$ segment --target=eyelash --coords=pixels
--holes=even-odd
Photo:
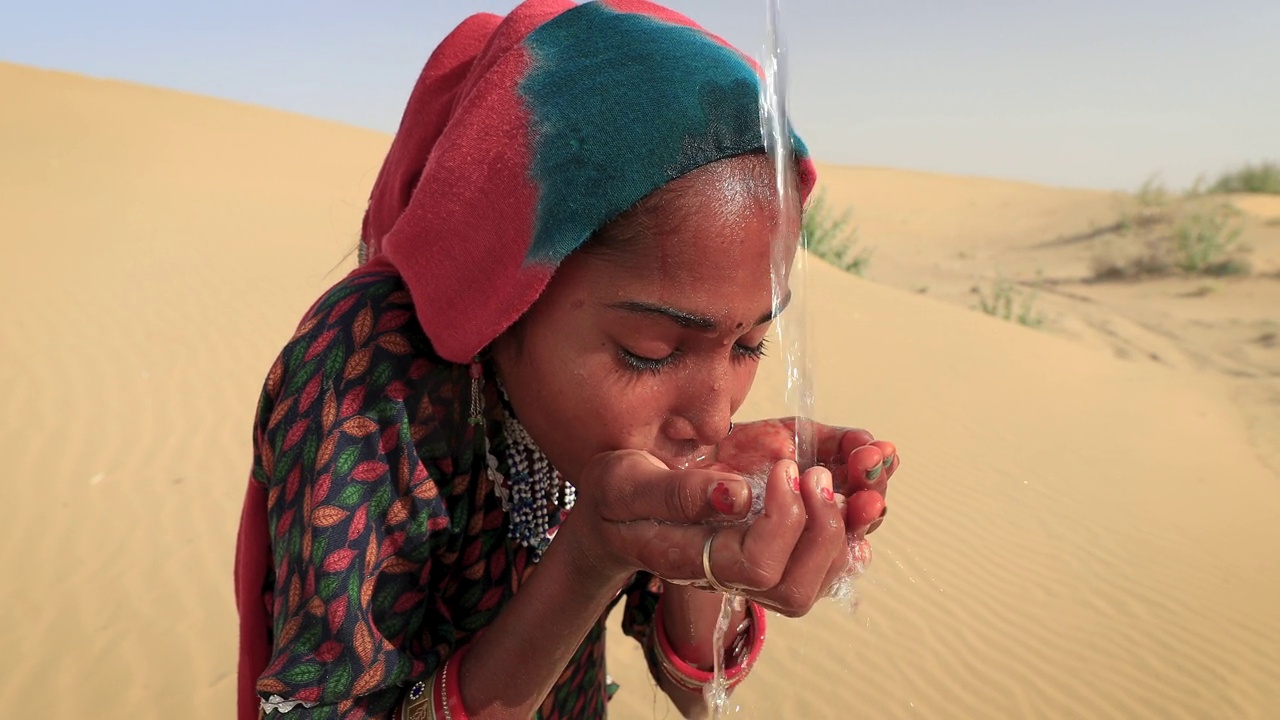
[[[656,375],[674,364],[682,352],[677,350],[663,358],[656,359],[640,356],[620,347],[619,352],[622,360],[629,370],[636,373],[646,373]],[[739,361],[757,361],[766,355],[768,341],[766,337],[754,346],[744,346],[736,343],[733,347],[735,359]]]

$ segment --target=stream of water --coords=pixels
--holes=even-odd
[[[795,434],[796,459],[802,469],[815,464],[815,448],[808,420],[814,417],[814,395],[808,348],[808,330],[806,326],[807,254],[801,250],[801,212],[788,101],[788,61],[781,19],[781,0],[765,0],[766,20],[766,37],[761,60],[764,77],[760,99],[761,135],[775,173],[779,226],[773,242],[771,261],[771,291],[774,308],[786,305],[786,311],[775,320],[775,355],[782,361],[785,370],[784,403],[789,414],[796,417]],[[705,688],[704,695],[711,717],[718,720],[726,713],[729,697],[724,674],[722,647],[735,610],[743,606],[742,597],[725,596],[713,638],[714,674],[712,683]]]

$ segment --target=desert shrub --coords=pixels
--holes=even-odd
[[[1210,192],[1225,193],[1280,193],[1280,163],[1265,161],[1255,164],[1247,164],[1235,170],[1222,174],[1210,188]]]
[[[1019,287],[1016,283],[1005,278],[1001,277],[993,281],[988,291],[976,285],[971,291],[978,296],[978,302],[975,308],[991,316],[1033,328],[1042,327],[1045,321],[1045,315],[1038,311],[1035,306],[1038,296],[1038,291]]]
[[[1178,273],[1217,276],[1247,274],[1251,268],[1244,256],[1247,250],[1240,241],[1243,229],[1240,212],[1226,200],[1206,195],[1197,186],[1185,193],[1175,194],[1152,178],[1121,205],[1115,225],[1117,237],[1093,257],[1092,268],[1095,279],[1119,279],[1166,275]]]
[[[852,211],[847,209],[837,216],[827,203],[824,190],[811,197],[803,213],[802,228],[805,248],[812,254],[840,269],[863,278],[871,258],[871,250],[857,247],[860,242],[857,229],[852,220]]]

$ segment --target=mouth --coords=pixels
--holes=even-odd
[[[697,446],[686,449],[681,447],[682,452],[672,454],[649,451],[668,467],[677,470],[684,470],[702,465],[715,460],[715,446]]]

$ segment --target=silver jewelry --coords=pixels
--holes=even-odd
[[[509,502],[504,502],[509,515],[509,538],[531,549],[533,562],[537,562],[548,547],[554,534],[551,525],[552,513],[567,513],[575,505],[576,489],[561,476],[538,447],[523,426],[509,409],[510,401],[500,380],[497,385],[505,402],[502,420],[504,434],[507,440],[506,455],[508,469]]]
[[[705,577],[708,584],[717,592],[727,595],[733,595],[736,593],[731,589],[726,587],[719,582],[714,575],[711,565],[711,548],[717,533],[713,532],[708,538],[704,545],[702,556],[702,563]]]

